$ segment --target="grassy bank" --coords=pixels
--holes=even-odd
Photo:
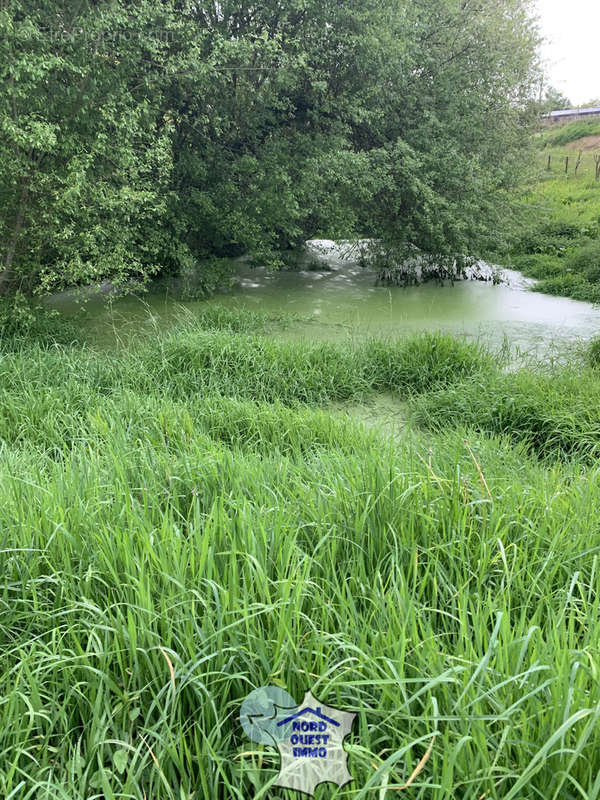
[[[82,346],[11,348],[0,357],[1,486],[0,525],[2,575],[0,691],[0,793],[6,798],[292,798],[297,795],[268,788],[280,764],[277,752],[248,742],[238,722],[241,700],[257,685],[280,684],[299,700],[308,686],[325,703],[358,712],[347,746],[353,783],[341,790],[329,783],[318,788],[316,797],[391,798],[425,759],[406,794],[417,798],[599,798],[600,688],[598,575],[600,487],[594,460],[600,438],[600,374],[582,363],[583,379],[546,369],[506,374],[495,356],[442,335],[328,346],[281,342],[252,332],[260,319],[211,311],[196,322],[140,348],[100,355]],[[396,439],[365,430],[327,410],[330,402],[364,398],[385,391],[410,404],[412,431]]]
[[[529,222],[516,241],[509,261],[510,265],[539,280],[537,290],[545,293],[564,296],[600,304],[600,181],[596,180],[595,156],[600,155],[600,126],[597,120],[577,122],[546,130],[539,138],[539,147],[531,181],[524,189],[522,200]]]

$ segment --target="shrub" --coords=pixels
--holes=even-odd
[[[569,272],[562,275],[558,275],[541,281],[534,287],[535,291],[556,296],[565,296],[577,300],[596,304],[600,304],[600,284],[590,282],[582,275],[573,272]]]
[[[595,282],[600,282],[600,240],[594,240],[570,254],[567,260],[568,265],[576,271],[583,274],[588,281]]]
[[[528,276],[537,279],[553,277],[564,272],[564,262],[556,256],[541,254],[527,254],[514,257],[512,266],[516,269],[521,271]]]
[[[23,346],[35,342],[48,345],[61,344],[68,344],[81,338],[81,331],[57,312],[35,303],[20,293],[0,299],[0,349],[4,350]]]
[[[573,240],[580,240],[586,236],[587,230],[578,225],[565,221],[559,220],[533,227],[524,233],[516,244],[513,251],[516,255],[531,254],[541,254],[561,257],[567,254],[569,246],[573,245]]]
[[[596,369],[600,368],[600,335],[591,341],[588,347],[588,361],[592,367]]]

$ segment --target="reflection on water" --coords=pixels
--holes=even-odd
[[[432,283],[408,288],[375,286],[374,274],[356,265],[343,265],[334,271],[320,272],[305,270],[273,272],[240,264],[237,286],[229,292],[204,301],[182,303],[164,294],[149,294],[139,298],[124,298],[107,307],[101,298],[91,299],[87,305],[86,316],[88,327],[101,342],[128,337],[130,333],[168,327],[180,320],[185,307],[191,311],[211,303],[272,313],[288,312],[311,320],[293,325],[281,334],[287,336],[327,339],[369,335],[395,336],[422,330],[441,330],[482,340],[494,346],[508,339],[511,344],[529,352],[545,353],[554,345],[589,338],[600,333],[600,308],[581,302],[527,291],[529,282],[517,273],[507,272],[509,285],[496,285],[474,281],[461,281],[452,286],[439,286]],[[53,298],[52,304],[67,311],[76,306],[71,298]]]

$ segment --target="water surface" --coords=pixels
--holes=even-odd
[[[121,298],[107,306],[104,298],[94,297],[86,303],[85,324],[98,342],[125,341],[136,332],[152,335],[153,331],[170,327],[180,321],[185,314],[212,303],[276,314],[289,313],[303,318],[283,330],[281,335],[314,339],[337,339],[372,335],[393,337],[424,330],[440,330],[482,341],[495,347],[506,340],[521,351],[543,355],[562,345],[586,340],[600,333],[600,308],[584,302],[529,291],[531,283],[515,272],[507,272],[508,284],[498,285],[476,281],[462,281],[442,287],[433,283],[408,288],[376,286],[374,273],[354,264],[338,264],[334,271],[289,270],[274,272],[237,263],[237,283],[233,289],[208,300],[183,302],[171,293],[149,293],[140,297]],[[70,294],[54,297],[51,303],[69,313],[77,307]]]

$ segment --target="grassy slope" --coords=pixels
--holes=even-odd
[[[577,143],[582,137],[600,133],[600,120],[581,123],[573,123],[546,131],[541,135],[534,182],[526,189],[523,199],[530,218],[528,228],[516,244],[511,260],[512,265],[540,281],[537,290],[547,293],[567,296],[596,303],[600,302],[600,183],[595,180],[594,151],[583,151],[581,164],[575,176],[575,170],[578,154]],[[569,157],[569,173],[565,173],[565,156]],[[551,170],[546,169],[549,155],[551,159]]]
[[[26,348],[0,359],[1,460],[0,551],[2,570],[0,693],[0,794],[13,798],[244,798],[273,796],[264,787],[277,773],[278,755],[246,740],[237,721],[242,698],[254,687],[277,682],[299,699],[308,685],[324,701],[359,713],[348,747],[354,783],[342,790],[322,785],[317,797],[393,797],[432,744],[431,753],[411,788],[412,798],[598,798],[600,758],[599,610],[598,577],[600,489],[593,459],[600,440],[600,376],[584,366],[579,379],[545,372],[505,375],[487,353],[444,337],[420,337],[403,343],[301,347],[251,335],[255,317],[211,312],[198,323],[138,351],[100,356],[79,348]],[[387,390],[409,400],[416,421],[430,429],[394,443],[306,405]]]
[[[571,143],[577,142],[586,137],[591,136],[600,135],[600,119],[583,120],[569,123],[562,125],[556,125],[545,128],[541,134],[540,138],[544,145],[550,147],[562,147]]]

